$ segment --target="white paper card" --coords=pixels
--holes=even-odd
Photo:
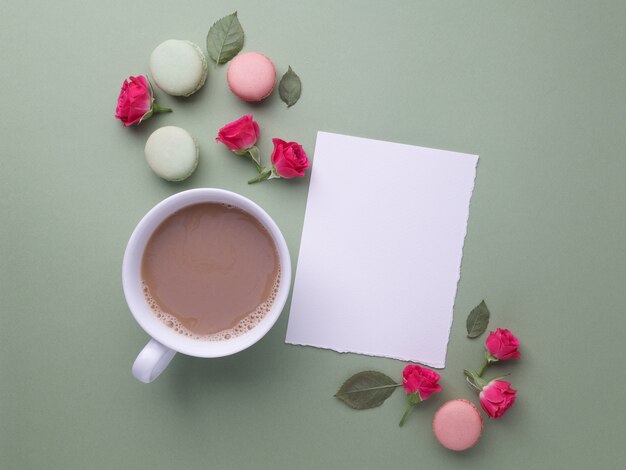
[[[319,131],[317,140],[286,339],[287,343],[313,346],[347,352],[387,357],[422,363],[434,367],[444,367],[469,211],[469,205],[475,178],[478,156],[335,134]]]

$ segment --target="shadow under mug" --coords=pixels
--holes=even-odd
[[[122,280],[124,293],[130,310],[135,319],[151,339],[137,357],[132,367],[132,373],[141,382],[150,383],[162,373],[177,352],[196,357],[206,358],[227,356],[248,348],[261,339],[271,328],[280,316],[287,299],[291,282],[291,263],[288,248],[282,233],[271,217],[258,205],[245,197],[226,190],[211,188],[199,188],[181,192],[167,198],[151,209],[141,220],[131,235],[124,254],[122,270]],[[225,340],[215,341],[199,340],[184,336],[165,325],[152,311],[145,298],[142,287],[141,268],[143,253],[151,235],[166,218],[175,212],[189,205],[212,202],[230,204],[245,211],[257,219],[269,232],[277,249],[281,273],[277,295],[271,309],[257,325],[242,335]]]

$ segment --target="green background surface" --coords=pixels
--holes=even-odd
[[[0,19],[1,83],[0,260],[0,469],[171,468],[367,468],[492,468],[503,465],[527,468],[608,468],[624,464],[626,435],[625,375],[626,187],[626,2],[542,1],[264,2],[203,1],[175,2],[3,2]],[[413,412],[403,429],[397,425],[406,401],[400,389],[379,409],[356,413],[332,398],[343,379],[362,369],[376,369],[400,379],[403,362],[284,344],[289,308],[262,342],[235,356],[208,361],[179,355],[153,385],[140,384],[129,374],[132,361],[148,339],[129,314],[121,288],[121,261],[127,239],[142,215],[163,198],[190,187],[222,187],[248,196],[265,208],[283,230],[296,265],[309,179],[246,185],[254,168],[213,141],[219,127],[250,111],[261,124],[263,158],[270,154],[272,136],[300,142],[312,157],[317,130],[322,130],[480,155],[446,366],[441,373],[444,390]],[[125,129],[112,117],[120,85],[127,75],[146,73],[150,51],[166,38],[189,39],[205,49],[205,35],[213,22],[236,9],[246,34],[245,51],[258,50],[272,58],[280,76],[290,64],[303,80],[302,100],[288,111],[276,93],[259,105],[237,101],[225,84],[226,67],[210,67],[207,85],[189,100],[170,97],[156,90],[159,104],[174,107],[174,113],[154,117],[137,128]],[[492,313],[491,327],[508,327],[521,338],[523,359],[493,370],[509,372],[520,400],[502,420],[486,422],[481,443],[469,452],[453,454],[437,444],[430,429],[433,413],[445,400],[461,397],[476,400],[463,381],[462,369],[479,367],[484,340],[465,339],[465,315],[485,297]],[[164,183],[148,169],[142,150],[149,133],[163,125],[182,125],[198,139],[202,158],[196,174],[181,184]],[[381,157],[380,172],[412,171],[387,164]],[[345,178],[359,178],[359,168]]]

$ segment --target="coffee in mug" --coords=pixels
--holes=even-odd
[[[189,205],[168,216],[155,230],[148,241],[143,254],[141,269],[143,291],[150,308],[159,320],[179,334],[196,339],[211,341],[227,340],[240,335],[255,327],[272,307],[277,293],[280,280],[280,266],[277,249],[269,232],[255,217],[230,204],[208,202]]]
[[[280,230],[272,218],[254,202],[240,195],[218,188],[195,188],[175,194],[155,205],[135,227],[125,250],[122,268],[122,283],[125,297],[133,317],[150,338],[133,363],[132,372],[137,379],[146,383],[152,382],[164,371],[177,352],[197,357],[212,358],[235,354],[253,345],[266,335],[279,318],[288,297],[291,281],[291,263],[288,247]]]

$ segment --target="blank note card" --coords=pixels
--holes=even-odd
[[[311,179],[287,333],[286,343],[311,346],[418,362],[435,367],[444,367],[465,237],[478,156],[335,134],[318,132]]]

